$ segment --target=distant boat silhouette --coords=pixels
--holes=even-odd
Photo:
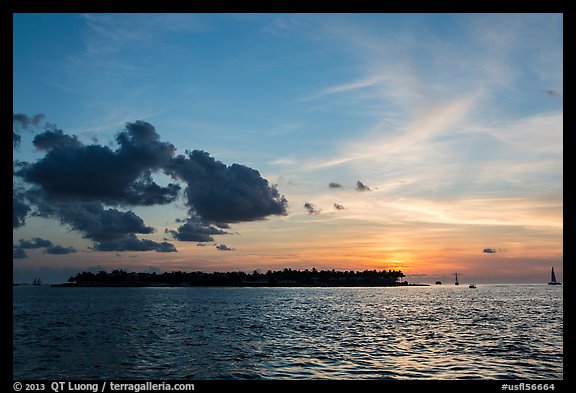
[[[475,284],[471,283],[469,286],[469,288],[476,288]]]
[[[556,277],[555,274],[554,269],[552,266],[551,275],[551,279],[548,285],[561,285],[561,283],[556,281]]]
[[[455,285],[459,285],[457,273],[455,273]]]
[[[38,286],[43,284],[41,279],[39,278],[35,278],[33,282],[33,285],[37,285]]]
[[[435,284],[437,285],[441,285],[442,284],[441,281],[436,281]]]

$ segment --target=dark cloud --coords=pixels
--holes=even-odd
[[[125,239],[113,241],[115,240],[95,243],[94,250],[101,251],[145,251],[168,252],[177,252],[177,251],[174,245],[166,242],[157,242],[147,239],[139,239],[133,234],[129,234]]]
[[[180,189],[175,183],[163,188],[152,181],[151,173],[167,164],[176,150],[172,144],[161,142],[153,127],[147,123],[138,121],[126,125],[126,131],[120,133],[117,138],[120,147],[114,151],[106,146],[81,144],[75,136],[69,136],[60,131],[47,131],[35,137],[35,146],[47,150],[46,155],[35,163],[24,166],[14,173],[28,182],[39,186],[45,193],[46,197],[53,200],[87,202],[96,201],[111,204],[148,205],[170,203],[175,199]]]
[[[31,209],[29,205],[24,201],[23,194],[13,189],[13,228],[17,228],[23,226],[25,223],[25,219],[28,213]]]
[[[357,181],[356,186],[356,190],[359,191],[363,192],[364,191],[371,191],[371,190],[368,186],[364,185],[361,181]]]
[[[46,248],[46,252],[49,254],[55,254],[62,255],[67,254],[74,253],[78,252],[72,247],[66,247],[58,245],[57,245],[50,247]]]
[[[169,233],[176,239],[182,241],[205,242],[209,242],[214,241],[213,235],[220,235],[228,233],[212,225],[203,223],[198,218],[190,218],[187,222],[177,228],[177,230],[170,230],[166,229],[164,233]]]
[[[26,240],[20,239],[19,242],[18,247],[25,249],[32,249],[48,247],[53,247],[53,243],[51,241],[47,240],[37,237],[36,237],[31,240]]]
[[[161,187],[152,180],[151,173],[150,171],[145,171],[139,180],[130,184],[125,195],[124,203],[131,205],[147,205],[166,204],[175,200],[181,188],[179,185],[171,183],[165,187]]]
[[[172,144],[165,142],[161,142],[155,128],[149,123],[142,121],[137,121],[133,123],[127,123],[125,131],[120,133],[117,137],[117,142],[121,145],[116,154],[131,167],[135,171],[141,171],[143,168],[156,170],[166,166],[172,158],[176,149]]]
[[[53,205],[45,204],[39,205],[38,215],[44,217],[51,217],[59,219],[61,223],[69,225],[75,230],[83,233],[83,237],[100,242],[105,241],[122,240],[135,233],[148,234],[152,233],[155,229],[145,225],[143,220],[132,211],[127,211],[123,212],[113,208],[105,209],[102,204],[96,203],[76,203],[72,204],[65,204]]]
[[[20,132],[25,129],[30,129],[30,128],[38,126],[45,116],[42,114],[37,114],[31,117],[27,115],[19,113],[15,113],[13,116],[13,148],[18,148],[21,141],[21,137]]]
[[[49,150],[57,146],[60,146],[66,148],[79,148],[83,146],[76,136],[71,136],[64,134],[62,130],[48,130],[40,134],[36,135],[33,141],[33,145],[39,150]]]
[[[328,187],[331,189],[338,188],[342,188],[342,185],[338,183],[332,182],[330,182]]]
[[[27,255],[24,249],[20,247],[13,247],[13,259],[20,259],[27,258]]]
[[[47,196],[54,200],[85,201],[111,201],[121,199],[125,189],[131,181],[135,180],[136,176],[131,174],[127,176],[116,155],[110,148],[96,145],[73,148],[53,148],[42,159],[19,170],[16,174],[29,182],[40,186]]]
[[[215,248],[221,251],[233,251],[236,249],[226,246],[228,245],[221,244],[216,246],[215,247]]]
[[[495,253],[497,252],[496,249],[490,248],[484,248],[483,251],[483,253]]]
[[[66,247],[59,245],[54,245],[51,241],[43,239],[36,237],[31,240],[27,240],[19,239],[19,245],[13,245],[13,259],[26,258],[27,256],[25,249],[31,249],[46,248],[45,252],[49,254],[56,254],[61,255],[73,253],[77,252],[76,248],[70,247]]]
[[[304,204],[304,208],[307,210],[308,214],[319,214],[320,212],[320,211],[314,204],[307,202],[305,203]]]
[[[180,155],[173,159],[168,172],[176,178],[183,180],[187,183],[186,194],[188,206],[194,212],[203,220],[218,223],[230,223],[254,221],[263,219],[270,215],[287,215],[287,201],[284,196],[281,196],[275,186],[270,186],[267,180],[261,177],[259,172],[251,168],[237,164],[227,166],[211,157],[207,152],[195,150],[185,155]]]
[[[155,251],[157,252],[161,252],[165,253],[170,252],[177,252],[177,250],[175,246],[171,243],[167,242],[163,241],[165,242],[160,242],[158,247],[157,247]]]
[[[13,148],[18,148],[20,144],[21,140],[21,136],[14,131],[13,132]]]
[[[31,117],[25,114],[19,113],[13,113],[13,126],[16,128],[28,128],[34,126],[38,126],[45,117],[45,115],[40,113],[35,115]]]
[[[334,203],[334,209],[339,210],[344,210],[344,206],[340,204],[336,203]]]
[[[213,236],[224,234],[231,223],[261,220],[271,215],[287,215],[287,200],[254,169],[238,164],[226,165],[202,151],[197,150],[175,157],[176,148],[170,143],[161,141],[153,125],[143,121],[135,121],[126,125],[116,138],[117,147],[100,145],[94,140],[89,144],[84,144],[74,135],[67,134],[52,124],[44,124],[45,131],[36,135],[32,144],[45,155],[34,162],[15,162],[13,174],[28,183],[31,187],[13,194],[13,228],[24,225],[27,214],[56,219],[96,243],[95,249],[111,251],[134,250],[154,250],[160,252],[175,252],[175,247],[167,242],[160,243],[137,239],[136,234],[148,234],[155,231],[132,211],[119,211],[116,206],[149,206],[173,202],[180,194],[181,186],[173,182],[163,187],[153,180],[155,172],[163,172],[184,183],[186,202],[190,218],[175,230],[165,230],[178,240],[201,242],[214,241]],[[31,117],[21,114],[14,114],[13,144],[21,143],[18,129],[39,125],[45,117],[41,114]]]

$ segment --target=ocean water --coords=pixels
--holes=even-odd
[[[443,285],[426,287],[365,288],[62,288],[23,286],[13,287],[13,375],[15,379],[301,379],[408,379],[412,380],[447,379],[563,379],[563,288],[544,285],[478,285],[477,290],[463,286]]]

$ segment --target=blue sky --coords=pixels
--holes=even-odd
[[[95,251],[93,238],[55,219],[28,215],[25,225],[14,228],[14,244],[38,237],[77,251],[69,254],[52,254],[41,248],[26,249],[26,258],[14,258],[15,280],[28,280],[37,273],[56,278],[81,269],[238,270],[293,268],[379,269],[398,268],[423,280],[449,276],[456,269],[475,281],[536,281],[554,265],[562,278],[563,136],[563,19],[561,14],[15,14],[14,19],[14,114],[45,115],[36,125],[17,129],[21,139],[13,154],[18,161],[37,162],[48,154],[33,147],[32,139],[52,126],[84,143],[117,148],[116,135],[137,120],[152,124],[161,140],[173,144],[178,155],[197,148],[228,166],[237,163],[256,170],[287,199],[286,215],[273,214],[242,222],[228,222],[230,229],[202,247],[170,236],[189,212],[184,187],[173,203],[150,206],[119,204],[104,207],[133,212],[155,231],[137,238],[172,243],[178,252],[132,251]],[[175,180],[159,169],[152,176],[162,187]],[[34,186],[17,176],[15,182],[25,188]],[[500,251],[489,255],[481,251],[487,247]],[[357,191],[358,180],[370,191]],[[214,246],[222,244],[234,250],[222,251]]]

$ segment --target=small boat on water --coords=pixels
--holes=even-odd
[[[551,272],[551,278],[549,283],[548,281],[548,285],[561,285],[561,283],[556,280],[555,272],[553,266]]]
[[[476,288],[475,284],[471,283],[469,286],[469,288]]]
[[[455,276],[455,285],[459,285],[457,273],[456,271]]]
[[[436,280],[435,285],[441,285],[442,284],[441,281],[437,281]]]
[[[38,286],[43,285],[42,280],[39,278],[35,278],[33,282],[33,285]]]

